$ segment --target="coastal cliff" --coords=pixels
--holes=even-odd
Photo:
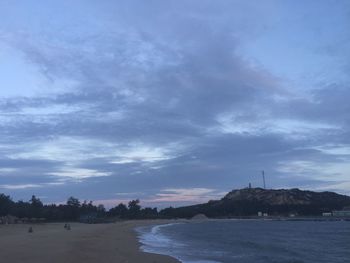
[[[320,192],[306,191],[295,188],[291,189],[274,189],[252,188],[246,188],[238,190],[234,190],[228,193],[222,200],[227,201],[241,201],[243,200],[260,202],[271,206],[280,205],[327,205],[336,206],[344,204],[349,204],[350,200],[349,196],[342,195],[332,192]]]
[[[332,192],[322,192],[306,191],[298,189],[273,189],[251,188],[243,188],[245,189],[234,190],[225,195],[221,200],[212,200],[204,204],[175,208],[163,211],[164,214],[173,217],[191,217],[199,213],[204,214],[209,217],[253,216],[257,216],[259,212],[267,213],[268,215],[281,216],[295,215],[306,216],[319,216],[323,213],[341,209],[350,205],[350,196],[342,195]]]

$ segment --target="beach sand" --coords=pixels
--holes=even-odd
[[[0,262],[23,263],[111,263],[172,263],[179,262],[171,257],[141,252],[134,228],[140,226],[146,225],[168,223],[161,220],[144,220],[142,221],[127,221],[110,224],[87,224],[71,223],[71,231],[65,230],[63,223],[53,223],[33,225],[20,224],[16,225],[0,225]],[[33,233],[28,233],[29,226],[33,226]]]

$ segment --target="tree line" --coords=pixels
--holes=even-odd
[[[0,217],[10,215],[19,218],[39,218],[44,219],[47,221],[80,221],[93,222],[97,219],[114,219],[118,218],[123,219],[152,219],[162,217],[162,218],[167,217],[162,211],[158,212],[157,208],[149,208],[151,207],[141,208],[139,199],[132,200],[126,205],[121,203],[107,211],[103,205],[94,205],[92,201],[84,201],[82,202],[78,199],[74,197],[69,197],[65,204],[43,204],[41,200],[34,195],[33,195],[29,201],[13,201],[10,196],[4,194],[0,194]]]

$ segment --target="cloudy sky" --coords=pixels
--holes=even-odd
[[[261,170],[265,170],[268,188],[295,187],[320,191],[329,190],[350,195],[350,5],[348,0],[269,1],[197,0],[141,0],[99,1],[95,0],[57,1],[35,0],[22,1],[0,0],[0,191],[10,195],[16,200],[28,200],[34,193],[46,203],[63,202],[71,195],[111,206],[121,201],[139,197],[144,205],[161,206],[191,204],[218,198],[230,190],[247,186],[250,181],[253,186],[262,186]]]

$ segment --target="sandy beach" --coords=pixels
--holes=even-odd
[[[0,258],[6,262],[17,263],[81,263],[141,263],[174,263],[178,261],[170,257],[142,252],[139,249],[139,243],[134,228],[138,226],[153,224],[161,224],[167,222],[163,221],[146,220],[144,221],[131,221],[119,222],[112,224],[98,224],[92,225],[86,224],[72,223],[70,231],[64,230],[64,223],[53,223],[33,225],[33,233],[28,233],[29,225],[24,224],[12,225],[0,225]]]

